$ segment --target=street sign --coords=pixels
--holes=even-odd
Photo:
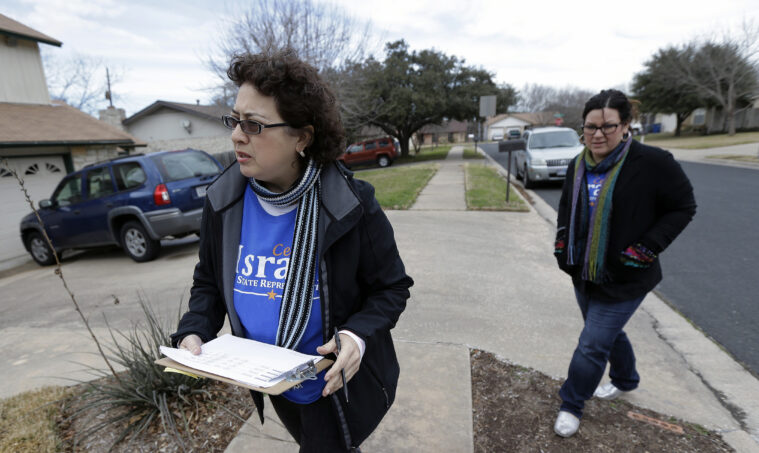
[[[496,95],[490,95],[488,96],[480,96],[480,106],[479,117],[491,117],[495,115],[496,109]]]

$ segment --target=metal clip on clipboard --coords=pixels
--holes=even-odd
[[[299,381],[304,380],[317,380],[317,369],[315,364],[313,360],[312,360],[297,367],[289,372],[285,375],[285,379],[289,382]]]

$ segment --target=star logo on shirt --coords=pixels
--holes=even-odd
[[[266,293],[269,297],[269,300],[271,300],[275,299],[276,295],[276,294],[272,289],[270,292]]]

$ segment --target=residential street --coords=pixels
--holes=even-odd
[[[759,286],[757,279],[759,259],[754,246],[759,239],[756,226],[759,222],[756,195],[759,191],[759,171],[752,169],[681,161],[681,165],[693,184],[698,208],[695,219],[684,232],[662,256],[664,279],[657,288],[659,295],[724,347],[755,374],[759,374],[759,307],[756,303]],[[561,184],[540,185],[533,191],[555,209],[559,206]],[[497,152],[495,144],[486,144],[481,147],[506,168],[507,156]]]

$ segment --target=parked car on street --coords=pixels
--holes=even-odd
[[[213,157],[203,151],[187,149],[179,151],[166,151],[142,155],[125,156],[89,165],[64,177],[54,191],[50,199],[40,200],[38,213],[58,255],[65,250],[110,245],[120,246],[136,262],[153,260],[160,252],[160,239],[167,237],[180,237],[199,232],[202,213],[207,186],[221,173],[222,167]],[[53,264],[55,260],[34,212],[22,218],[20,226],[21,239],[34,260],[41,265]]]
[[[572,129],[564,127],[545,127],[525,131],[522,138],[523,144],[522,149],[514,153],[514,157],[517,177],[522,179],[526,188],[532,188],[538,181],[563,181],[566,174],[567,167],[570,161],[582,151],[583,146],[580,142],[577,132]]]
[[[350,145],[342,155],[338,159],[343,162],[346,166],[350,167],[355,165],[375,163],[381,167],[387,167],[396,159],[399,153],[400,144],[390,136],[358,142]]]

